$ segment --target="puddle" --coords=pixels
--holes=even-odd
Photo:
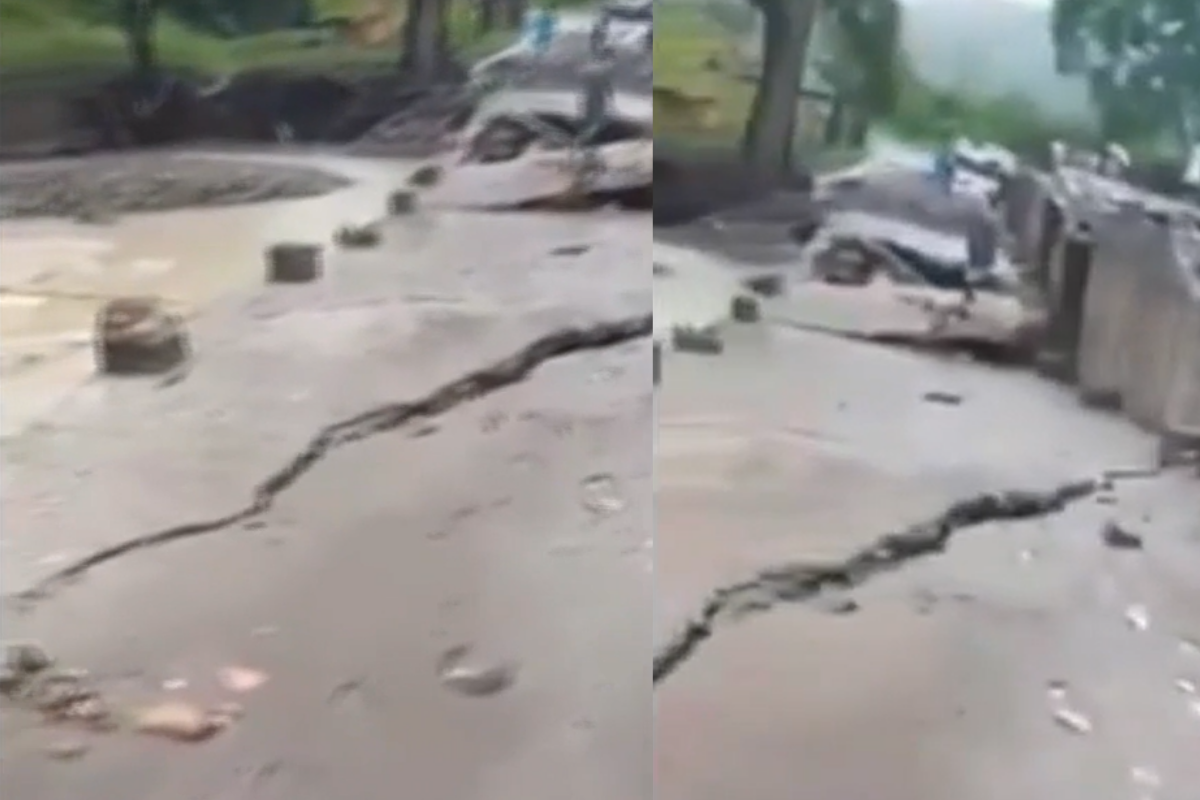
[[[387,195],[404,182],[416,162],[397,160],[355,160],[319,155],[225,156],[306,165],[344,174],[361,182],[318,198],[128,215],[107,224],[78,224],[65,220],[9,220],[0,222],[0,255],[5,267],[0,279],[0,359],[7,387],[3,425],[6,436],[91,375],[91,349],[79,345],[90,341],[94,313],[106,298],[122,295],[157,295],[186,313],[198,311],[226,293],[262,282],[262,251],[268,244],[282,240],[329,242],[336,228],[348,222],[364,222],[384,215]],[[218,158],[211,154],[196,154],[194,158]],[[34,361],[43,366],[29,370]]]

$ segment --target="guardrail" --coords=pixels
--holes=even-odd
[[[1053,375],[1077,386],[1086,404],[1115,409],[1161,437],[1163,458],[1169,460],[1182,449],[1200,448],[1200,229],[1200,214],[1152,196],[1123,191],[1116,198],[1102,186],[1076,173],[1067,179],[1024,170],[1013,178],[1006,193],[1005,218],[1015,260],[1027,266],[1028,274],[1046,303],[1049,318],[1044,359]]]

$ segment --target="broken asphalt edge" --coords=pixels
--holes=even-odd
[[[190,538],[220,532],[264,514],[272,508],[277,498],[335,449],[380,434],[394,431],[412,421],[438,417],[457,407],[528,379],[537,368],[553,360],[586,351],[609,348],[652,335],[653,315],[648,313],[577,327],[561,328],[535,339],[507,357],[464,374],[416,400],[387,403],[320,428],[300,451],[258,485],[248,504],[221,517],[189,522],[130,538],[95,551],[51,573],[14,596],[19,602],[32,603],[49,598],[56,590],[97,567],[131,553]]]
[[[957,533],[988,523],[1029,520],[1054,514],[1110,485],[1114,480],[1140,476],[1113,471],[1098,479],[1064,483],[1046,491],[1011,491],[984,493],[957,501],[935,517],[897,532],[887,533],[838,562],[781,564],[762,569],[753,578],[713,589],[699,611],[654,656],[652,678],[654,688],[663,683],[698,654],[703,645],[722,628],[757,614],[762,614],[782,606],[811,603],[826,591],[843,591],[859,587],[912,561],[943,553]]]

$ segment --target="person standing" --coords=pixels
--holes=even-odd
[[[586,182],[602,168],[597,139],[608,120],[613,94],[613,79],[614,63],[611,50],[607,44],[607,15],[602,14],[593,27],[590,38],[587,60],[581,72],[580,119],[580,132],[574,144],[581,157],[580,168],[582,181]]]
[[[557,20],[555,13],[550,8],[540,7],[530,11],[527,21],[526,37],[536,57],[540,58],[544,57],[551,47],[556,34]]]

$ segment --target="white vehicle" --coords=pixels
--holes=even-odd
[[[454,205],[481,208],[512,208],[565,196],[583,180],[586,192],[618,196],[648,194],[653,178],[652,101],[649,97],[620,93],[614,96],[609,121],[598,134],[592,150],[598,157],[598,170],[582,179],[583,154],[573,145],[581,127],[577,94],[558,90],[501,91],[483,102],[458,138],[459,145],[447,158],[438,197]]]

